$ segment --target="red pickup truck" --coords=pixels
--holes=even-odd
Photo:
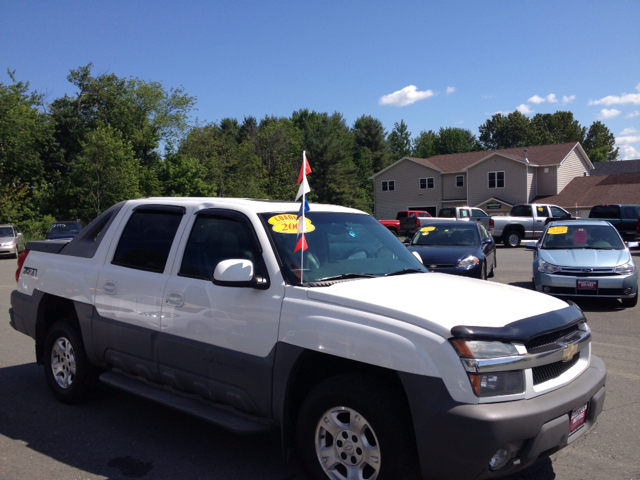
[[[432,217],[429,213],[425,211],[412,210],[398,211],[395,220],[379,220],[379,222],[385,226],[389,230],[397,236],[402,233],[400,225],[400,220],[404,218],[429,217]]]

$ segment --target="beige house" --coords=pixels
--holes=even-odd
[[[574,177],[587,176],[594,167],[580,144],[569,143],[435,156],[427,159],[405,157],[370,177],[374,185],[374,214],[377,219],[395,218],[397,211],[410,209],[425,210],[434,215],[444,206],[471,206],[481,208],[491,215],[506,215],[513,204],[532,202],[536,197],[558,195]]]

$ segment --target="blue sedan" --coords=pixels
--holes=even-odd
[[[535,290],[552,295],[571,297],[601,297],[620,298],[623,305],[628,308],[636,306],[638,301],[638,270],[628,248],[638,246],[637,242],[624,243],[617,230],[609,222],[596,220],[577,220],[573,221],[556,221],[549,224],[539,242],[528,242],[525,248],[534,250],[533,273],[533,282]]]
[[[491,235],[484,226],[478,222],[448,221],[425,224],[414,236],[411,240],[404,241],[407,247],[426,267],[430,271],[452,274],[483,279],[493,276],[497,265],[496,254],[496,245]]]

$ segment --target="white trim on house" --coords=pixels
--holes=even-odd
[[[410,157],[403,157],[382,170],[369,177],[370,180],[374,179],[391,168],[398,166],[400,162],[405,161],[410,161],[418,165],[435,170],[441,174],[444,174],[445,172],[436,166],[431,164],[427,164],[419,162],[414,159]]]

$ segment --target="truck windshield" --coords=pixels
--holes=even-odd
[[[347,213],[307,212],[305,237],[307,248],[302,255],[302,250],[293,253],[301,238],[297,233],[297,212],[260,214],[280,258],[285,278],[291,284],[305,283],[339,279],[365,278],[372,276],[382,276],[399,272],[407,273],[427,271],[396,237],[371,216]]]

